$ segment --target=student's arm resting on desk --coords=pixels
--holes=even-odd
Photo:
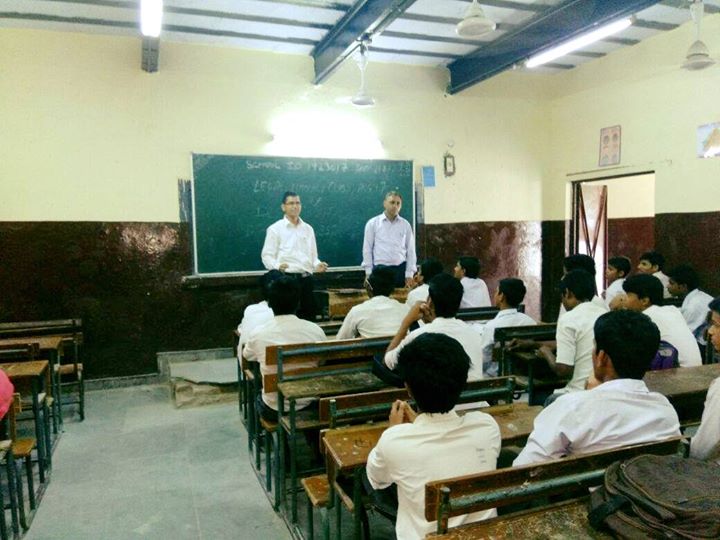
[[[385,364],[389,369],[393,369],[397,366],[399,353],[402,348],[409,340],[414,339],[415,335],[408,335],[409,328],[415,322],[422,319],[426,322],[431,322],[426,320],[428,312],[428,305],[422,302],[419,302],[412,306],[403,320],[397,332],[388,346],[384,359]]]
[[[336,340],[341,340],[354,338],[358,336],[357,329],[357,322],[353,314],[354,306],[344,318],[342,325],[335,337]]]
[[[555,354],[550,347],[545,344],[538,349],[536,354],[546,360],[551,370],[557,375],[561,377],[572,375],[574,369],[576,349],[576,342],[575,329],[561,320],[558,324],[556,334],[556,350]]]
[[[712,458],[716,459],[720,458],[720,377],[713,382],[708,391],[703,412],[700,426],[696,434],[691,438],[690,456],[697,459],[708,459]]]
[[[573,435],[573,428],[578,421],[574,411],[569,409],[566,403],[559,402],[567,396],[562,396],[544,410],[535,418],[533,430],[524,448],[514,461],[512,466],[519,466],[544,462],[560,458],[570,453]]]
[[[397,400],[393,403],[389,417],[390,427],[384,432],[375,448],[369,454],[366,466],[367,475],[371,485],[375,489],[383,489],[388,487],[394,483],[391,472],[395,469],[390,463],[386,455],[387,451],[387,446],[392,443],[391,439],[393,428],[404,423],[412,423],[417,415],[407,402],[401,400]]]

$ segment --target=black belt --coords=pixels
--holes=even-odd
[[[287,276],[295,277],[299,278],[303,278],[312,276],[312,273],[306,272],[299,273],[295,273],[285,272],[284,274]]]

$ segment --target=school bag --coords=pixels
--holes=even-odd
[[[679,355],[677,349],[669,343],[661,340],[660,343],[659,348],[651,364],[650,371],[670,369],[679,367]]]
[[[625,461],[615,463],[606,469],[604,485],[592,493],[588,518],[591,525],[597,529],[609,529],[617,538],[630,540],[641,539],[720,539],[720,466],[715,463],[676,456],[641,455]]]

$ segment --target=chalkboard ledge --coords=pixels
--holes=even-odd
[[[181,281],[182,288],[189,289],[211,288],[216,289],[229,289],[257,287],[259,278],[264,272],[240,272],[209,274],[196,274],[184,276]],[[364,272],[354,267],[331,268],[324,273],[315,274],[315,283],[316,289],[323,289],[329,287],[350,287],[361,288],[364,280]]]

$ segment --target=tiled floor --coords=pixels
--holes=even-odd
[[[54,455],[52,479],[26,537],[30,540],[98,540],[155,539],[159,540],[288,539],[290,535],[283,522],[273,511],[248,461],[246,447],[246,433],[241,423],[236,404],[213,405],[178,410],[170,403],[167,386],[141,386],[136,387],[87,392],[86,421],[68,420]]]

